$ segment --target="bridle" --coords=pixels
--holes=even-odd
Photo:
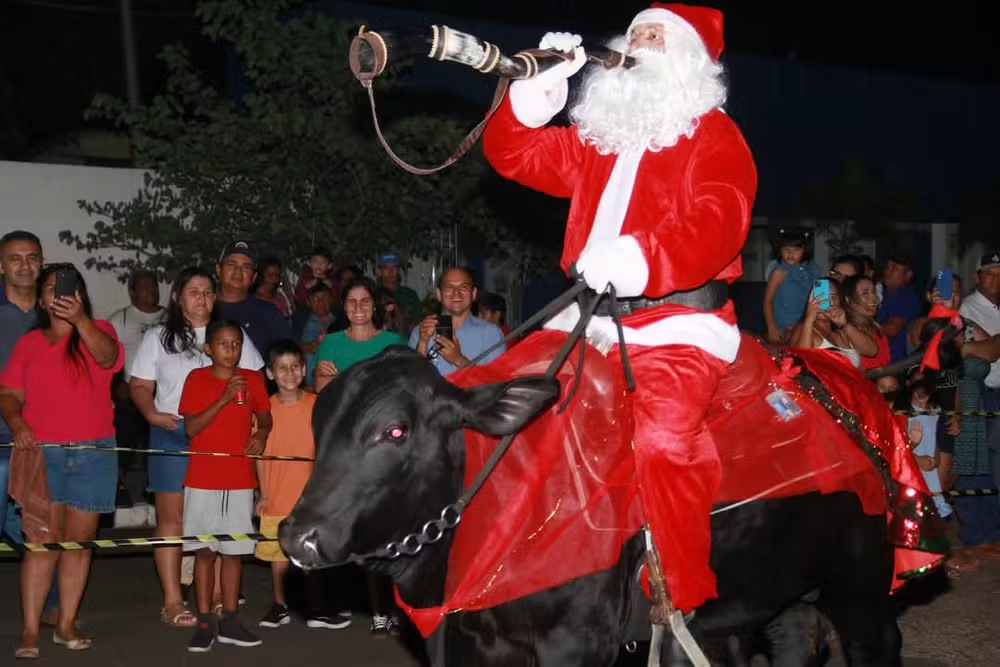
[[[542,376],[554,379],[574,348],[579,344],[579,358],[573,383],[558,410],[562,412],[574,395],[579,383],[585,351],[586,330],[599,303],[607,297],[611,316],[616,325],[626,382],[630,391],[634,389],[634,380],[628,360],[621,317],[622,313],[614,288],[610,285],[605,292],[600,294],[590,290],[571,267],[570,273],[578,278],[572,286],[496,344],[470,361],[473,366],[501,346],[523,334],[576,301],[580,306],[581,316]],[[416,556],[427,546],[438,542],[450,531],[460,524],[463,513],[491,474],[496,468],[516,437],[515,433],[501,439],[477,475],[454,502],[447,505],[439,512],[438,517],[425,522],[419,531],[410,533],[398,540],[394,540],[369,552],[359,554],[351,553],[344,561],[323,567],[334,567],[347,563],[361,564],[370,559],[396,560],[401,556]]]

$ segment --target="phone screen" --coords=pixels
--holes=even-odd
[[[453,323],[450,315],[439,315],[437,319],[436,331],[436,335],[453,340]]]
[[[952,271],[945,269],[941,269],[937,274],[935,287],[941,299],[948,300],[952,299],[953,276]]]
[[[55,275],[54,294],[56,298],[63,297],[69,297],[74,295],[76,291],[76,285],[77,281],[75,272],[68,270],[57,270]]]
[[[823,311],[830,309],[830,286],[829,279],[819,279],[814,281],[813,294],[820,302],[819,309]]]

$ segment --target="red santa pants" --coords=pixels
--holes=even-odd
[[[650,347],[629,345],[627,348],[637,387],[631,398],[635,422],[634,453],[641,498],[655,546],[661,558],[665,579],[673,605],[686,613],[716,595],[716,580],[709,563],[711,545],[710,512],[717,495],[721,477],[721,466],[713,437],[705,425],[705,415],[717,387],[729,364],[693,346],[677,345]],[[617,354],[616,348],[609,356]]]

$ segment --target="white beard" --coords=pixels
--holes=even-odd
[[[613,69],[595,68],[584,85],[580,101],[570,110],[570,118],[577,126],[578,134],[582,140],[595,146],[601,154],[618,154],[640,150],[658,151],[675,145],[682,136],[693,137],[699,117],[723,104],[726,97],[726,89],[721,79],[722,67],[711,60],[701,41],[682,32],[670,32],[666,48],[661,52],[642,48],[631,52],[641,63],[629,70],[621,67]]]

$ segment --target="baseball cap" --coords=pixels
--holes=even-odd
[[[378,267],[389,265],[402,265],[401,255],[396,252],[386,252],[379,255],[377,262]]]
[[[999,267],[1000,267],[1000,250],[995,250],[992,252],[981,256],[978,261],[976,271]]]
[[[232,242],[226,245],[221,254],[219,259],[220,263],[225,257],[236,254],[240,254],[248,257],[256,266],[257,260],[257,254],[253,247],[247,242],[241,240]]]

